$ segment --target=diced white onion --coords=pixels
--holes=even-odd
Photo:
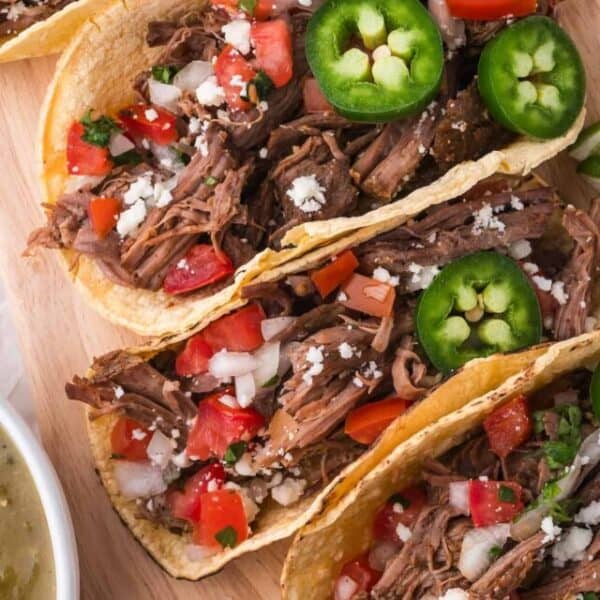
[[[209,372],[218,379],[229,377],[237,377],[253,371],[258,368],[259,364],[255,357],[246,352],[233,352],[221,351],[212,356],[209,362]]]
[[[399,550],[399,546],[391,541],[382,541],[376,543],[369,552],[368,561],[370,567],[377,571],[383,572],[387,563]]]
[[[92,188],[98,185],[104,178],[104,176],[73,175],[70,175],[68,178],[64,187],[64,193],[72,193],[80,190],[85,187],[89,187]]]
[[[449,501],[450,505],[459,510],[465,515],[470,515],[469,496],[469,481],[458,481],[449,483]]]
[[[245,408],[251,405],[256,394],[256,387],[254,378],[252,373],[247,373],[235,377],[235,392],[237,401],[240,407]]]
[[[258,362],[258,366],[253,374],[255,384],[259,387],[263,386],[275,377],[278,373],[280,353],[280,343],[265,343],[254,353],[254,357]]]
[[[147,454],[152,463],[164,468],[167,466],[173,455],[173,446],[170,439],[157,429],[152,436],[147,448]]]
[[[201,546],[193,544],[188,544],[185,548],[185,553],[187,557],[190,561],[197,562],[202,560],[215,554],[219,552],[219,549],[216,547],[211,547]]]
[[[265,341],[269,341],[296,320],[297,317],[289,316],[282,317],[277,317],[269,319],[264,319],[261,323],[261,329],[262,335]]]
[[[153,496],[163,492],[168,488],[162,477],[162,470],[159,466],[153,465],[148,462],[135,462],[119,460],[114,462],[114,468],[113,473],[122,496],[127,499],[130,499]]]
[[[135,144],[127,137],[121,133],[118,133],[111,136],[108,148],[111,155],[114,156],[118,156],[135,148]]]
[[[148,79],[148,89],[151,103],[165,108],[173,112],[176,112],[178,107],[177,103],[181,96],[181,90],[174,85],[162,83],[154,79]]]
[[[470,581],[475,581],[484,573],[492,562],[492,558],[489,552],[495,547],[503,547],[508,538],[510,530],[510,525],[506,523],[486,527],[474,528],[467,532],[463,540],[458,567],[463,576]]]
[[[209,62],[196,60],[189,63],[176,74],[173,80],[173,85],[183,91],[195,91],[197,87],[211,75],[213,74],[213,65]]]
[[[352,579],[345,575],[341,575],[337,580],[335,586],[334,592],[334,596],[335,600],[351,600],[355,594],[358,590],[358,584]]]

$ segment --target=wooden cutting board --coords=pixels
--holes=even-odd
[[[97,600],[111,599],[128,600],[203,598],[207,600],[244,599],[275,599],[279,597],[278,579],[281,566],[289,541],[282,542],[240,559],[216,575],[198,583],[174,580],[163,573],[135,541],[113,511],[95,472],[86,437],[83,408],[64,399],[64,383],[74,374],[84,372],[92,357],[121,346],[139,342],[140,338],[107,323],[86,306],[70,284],[52,252],[46,252],[33,259],[21,259],[28,232],[42,223],[35,171],[34,145],[39,111],[45,90],[51,78],[56,59],[51,57],[0,66],[0,155],[3,161],[0,176],[0,271],[16,324],[30,385],[37,407],[43,441],[62,481],[71,510],[79,549],[82,598]],[[586,62],[588,78],[588,121],[600,119],[600,70],[598,66],[600,19],[600,0],[567,0],[561,8],[563,25],[571,32]],[[575,173],[573,161],[561,155],[543,169],[543,173],[559,190],[567,202],[594,193]]]

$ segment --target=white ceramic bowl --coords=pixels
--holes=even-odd
[[[56,600],[79,600],[79,570],[76,543],[69,510],[59,480],[51,463],[40,443],[22,418],[5,399],[0,398],[0,424],[21,454],[31,474],[37,488],[45,514],[50,535],[56,578]]]

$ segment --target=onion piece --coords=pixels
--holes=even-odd
[[[108,148],[111,155],[114,156],[119,156],[135,148],[135,144],[126,136],[121,133],[118,133],[111,136]]]
[[[472,582],[478,579],[488,568],[493,560],[489,553],[494,546],[503,547],[507,540],[510,532],[510,525],[507,523],[471,529],[466,534],[463,540],[460,556],[458,564],[458,568],[464,577]]]
[[[219,549],[216,547],[214,548],[205,546],[201,546],[194,544],[188,544],[184,550],[186,556],[190,561],[197,562],[214,555],[218,553]]]
[[[172,85],[183,91],[195,91],[198,86],[213,74],[213,65],[209,62],[200,60],[196,60],[189,63],[179,71],[177,73],[173,79]]]
[[[334,593],[334,600],[351,600],[354,596],[358,590],[358,585],[353,579],[346,575],[341,575],[337,580],[335,584]]]
[[[283,317],[277,317],[268,319],[264,319],[261,323],[261,332],[264,340],[268,342],[274,337],[286,328],[297,319],[297,317],[289,316],[285,316]]]
[[[152,436],[147,448],[147,454],[153,464],[155,464],[163,468],[168,465],[173,455],[173,446],[171,440],[160,431],[156,430]]]
[[[454,481],[449,484],[449,502],[451,506],[461,511],[461,513],[468,516],[470,514],[469,493],[469,481]]]
[[[449,49],[453,50],[466,44],[466,37],[465,24],[463,20],[453,17],[449,10],[446,0],[428,0],[428,8],[439,28],[443,39]]]
[[[151,78],[148,81],[148,90],[151,103],[165,108],[173,112],[176,112],[178,108],[178,101],[181,96],[181,90],[177,87],[173,85],[163,83]]]
[[[228,352],[225,349],[212,356],[209,362],[209,372],[215,377],[219,379],[231,377],[237,377],[251,372],[258,368],[259,364],[256,358],[249,353],[245,352]]]
[[[368,557],[369,566],[376,571],[383,572],[387,563],[399,550],[400,546],[390,541],[382,541],[380,542],[376,542],[370,551]]]
[[[258,366],[253,373],[254,381],[257,387],[263,387],[273,379],[278,373],[280,354],[280,343],[264,343],[258,350],[254,352],[254,357],[258,362]]]
[[[255,380],[252,373],[247,373],[235,377],[235,392],[237,401],[240,407],[245,408],[251,405],[256,394],[256,389]]]
[[[75,175],[70,175],[67,180],[63,190],[64,193],[72,193],[80,190],[83,188],[93,188],[103,181],[104,176]]]
[[[125,499],[130,499],[153,496],[163,492],[168,488],[162,477],[162,470],[159,466],[153,465],[148,462],[136,462],[120,460],[114,463],[113,473],[121,494]]]

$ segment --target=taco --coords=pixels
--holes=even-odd
[[[596,598],[600,588],[598,577],[600,570],[600,367],[600,336],[598,332],[556,344],[524,371],[507,380],[504,385],[452,413],[400,445],[337,506],[317,518],[297,535],[288,555],[282,576],[283,598],[353,600],[412,598],[456,600],[520,598],[524,600],[560,600],[570,598]]]
[[[419,0],[328,2],[317,11],[306,1],[247,2],[213,1],[211,7],[200,1],[154,2],[136,0],[116,3],[82,30],[63,57],[46,100],[41,129],[42,184],[48,224],[31,235],[30,247],[60,248],[79,288],[105,316],[142,334],[158,336],[190,330],[214,309],[233,299],[242,284],[260,273],[365,226],[391,227],[432,204],[447,201],[495,172],[524,174],[574,141],[583,122],[584,72],[576,48],[552,18],[552,6],[540,1],[536,16],[495,21],[492,28],[479,22],[454,20],[433,1],[431,13]],[[516,107],[511,91],[485,88],[483,75],[495,79],[497,57],[524,61],[515,67],[522,78],[510,80],[533,104]],[[326,38],[349,40],[350,30],[358,27],[362,41],[341,58],[320,56]],[[370,79],[372,56],[374,81],[356,81],[351,66],[363,63],[362,79]],[[389,32],[389,40],[372,53],[370,47]],[[354,101],[346,106],[340,85]],[[346,76],[337,77],[344,64],[351,70]],[[458,33],[449,36],[448,22]]]
[[[89,429],[97,465],[117,510],[149,551],[171,574],[192,579],[207,575],[236,556],[290,534],[323,508],[334,505],[403,440],[497,386],[545,353],[544,338],[562,339],[596,326],[597,302],[591,290],[600,257],[597,202],[590,212],[560,205],[550,189],[536,179],[494,178],[480,184],[467,196],[428,210],[399,228],[376,236],[368,228],[273,271],[242,289],[241,297],[207,318],[195,334],[160,347],[117,351],[96,360],[86,378],[75,377],[66,387],[68,397],[91,405]]]
[[[0,5],[0,63],[21,59],[58,53],[64,49],[78,28],[87,20],[100,13],[110,4],[110,0],[1,0]]]

